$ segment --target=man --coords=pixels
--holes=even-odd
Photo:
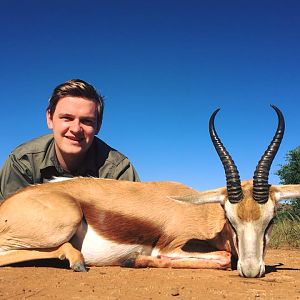
[[[82,80],[77,79],[65,82],[55,88],[49,102],[46,113],[47,124],[53,133],[32,140],[16,148],[9,156],[0,172],[0,199],[5,199],[12,193],[26,186],[46,182],[55,176],[66,176],[70,177],[77,176],[109,178],[122,180],[139,181],[139,178],[134,168],[128,159],[122,154],[109,146],[95,136],[99,132],[102,121],[104,105],[102,96],[98,94],[94,87]]]

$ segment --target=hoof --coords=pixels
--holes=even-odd
[[[121,267],[131,268],[134,268],[135,266],[135,258],[127,258],[129,259],[125,259],[123,262],[122,260]]]
[[[126,259],[121,262],[121,267],[134,268],[136,265],[136,260],[139,255],[139,253],[137,252],[133,252],[135,253],[131,253]]]
[[[87,272],[87,270],[84,265],[83,263],[79,262],[77,263],[76,263],[72,266],[70,267],[74,270],[72,271],[79,272]]]

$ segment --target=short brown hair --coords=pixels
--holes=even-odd
[[[97,108],[97,125],[96,132],[98,133],[100,129],[102,123],[104,106],[104,101],[103,97],[99,94],[93,86],[86,82],[82,80],[78,79],[72,79],[61,84],[56,87],[53,91],[52,95],[49,100],[49,105],[48,103],[47,111],[49,111],[51,118],[53,115],[57,104],[59,100],[63,98],[68,96],[75,97],[80,97],[85,98],[92,101],[96,104]]]

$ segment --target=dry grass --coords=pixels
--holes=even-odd
[[[286,214],[278,216],[275,221],[272,232],[270,243],[270,247],[277,248],[285,247],[292,248],[300,248],[300,216],[292,213],[286,213]]]

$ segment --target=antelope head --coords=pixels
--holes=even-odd
[[[271,186],[268,182],[269,173],[272,162],[277,152],[283,137],[285,125],[283,114],[277,107],[272,105],[278,117],[278,126],[275,134],[270,144],[258,163],[252,180],[241,182],[237,168],[233,160],[221,141],[216,132],[214,124],[214,119],[219,110],[218,108],[212,115],[209,121],[209,130],[211,139],[223,165],[226,177],[226,188],[222,188],[214,190],[202,192],[188,201],[197,204],[216,202],[221,204],[224,209],[226,217],[231,228],[232,239],[238,259],[237,266],[240,276],[247,277],[262,277],[265,273],[264,256],[269,239],[273,222],[276,212],[276,202],[283,199],[290,199],[300,197],[300,185],[291,185]]]

